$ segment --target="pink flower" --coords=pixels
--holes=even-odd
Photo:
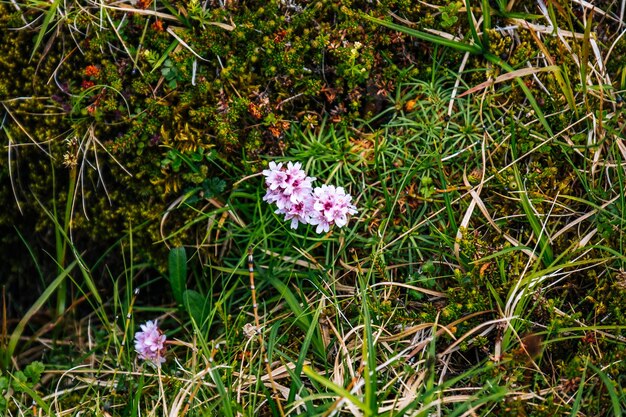
[[[283,167],[282,163],[277,164],[272,161],[269,165],[269,169],[262,172],[266,178],[267,192],[263,199],[265,201],[276,204],[280,210],[289,210],[292,204],[300,203],[310,196],[312,191],[312,183],[316,178],[306,176],[305,171],[301,169],[301,163],[296,163],[288,162],[287,167]]]
[[[309,224],[313,225],[317,225],[316,229],[316,233],[328,232],[332,223],[326,220],[322,213],[316,210],[312,215],[310,221],[309,219]]]
[[[317,225],[316,233],[328,232],[332,224],[342,227],[348,223],[348,216],[357,213],[356,207],[351,203],[352,197],[346,193],[343,187],[336,187],[332,185],[322,185],[322,187],[316,187],[313,192],[314,202],[313,207],[316,212],[310,221],[310,224]]]
[[[311,177],[305,177],[304,179],[300,179],[294,180],[289,188],[284,190],[286,195],[288,191],[290,191],[289,196],[291,202],[295,204],[304,200],[310,197],[312,192],[312,183],[317,178]]]
[[[165,345],[166,337],[160,330],[157,325],[157,321],[147,321],[146,323],[140,326],[142,330],[135,334],[135,347],[140,359],[150,361],[159,367],[165,360],[164,356],[165,352]]]
[[[269,162],[269,169],[263,171],[267,190],[263,200],[277,205],[276,214],[284,214],[286,221],[291,221],[291,228],[297,229],[299,223],[317,225],[316,233],[328,232],[331,226],[344,227],[348,222],[349,216],[357,213],[356,207],[351,203],[352,197],[345,192],[344,188],[326,185],[313,189],[312,183],[317,178],[307,176],[300,163],[287,162],[287,167],[281,163]]]
[[[282,163],[275,164],[272,160],[269,164],[269,169],[262,172],[265,177],[266,175],[266,184],[269,190],[275,190],[284,182],[286,178],[286,174],[282,168]]]
[[[312,187],[311,182],[315,180],[314,178],[307,177],[305,171],[301,169],[301,163],[298,162],[294,164],[292,162],[288,162],[287,168],[285,172],[286,176],[284,181],[280,184],[283,189],[285,194],[290,196],[294,194],[302,195],[304,193],[310,193],[311,187]]]
[[[278,208],[282,210],[288,207],[292,204],[291,201],[291,196],[287,195],[281,190],[272,190],[268,189],[265,196],[264,195],[263,200],[277,205]]]
[[[285,221],[291,220],[291,229],[297,229],[299,223],[306,224],[310,222],[311,218],[314,213],[312,196],[310,194],[305,196],[302,200],[289,204],[286,208],[276,210],[276,214],[285,214]]]

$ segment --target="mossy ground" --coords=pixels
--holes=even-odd
[[[132,3],[0,3],[0,97],[6,157],[0,160],[1,196],[7,208],[0,218],[2,252],[15,254],[3,264],[4,287],[1,345],[0,410],[9,415],[65,414],[70,415],[329,415],[335,411],[347,415],[619,415],[626,406],[624,311],[626,284],[624,249],[624,66],[619,7],[554,1],[542,6],[525,1],[466,2],[356,1],[145,2]],[[263,200],[262,170],[270,160],[299,162],[321,183],[341,184],[350,192],[359,211],[347,227],[320,236],[304,226],[292,231]],[[155,370],[137,360],[131,340],[138,323],[157,318],[170,341],[166,365]],[[254,256],[258,312],[253,305],[246,259],[250,247]]]

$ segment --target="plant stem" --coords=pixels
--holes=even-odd
[[[60,224],[55,227],[56,254],[59,274],[63,271],[66,259],[68,233],[70,226],[73,203],[76,185],[77,167],[75,166],[71,168],[67,194],[67,198],[63,223],[63,231],[59,230]],[[65,311],[67,295],[67,280],[65,280],[58,286],[57,294],[56,317],[61,316]],[[56,204],[53,204],[55,217],[57,218],[56,208]]]

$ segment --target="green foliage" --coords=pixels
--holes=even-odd
[[[33,96],[25,87],[32,84],[42,97],[47,97],[47,108],[42,101],[9,103],[11,114],[20,114],[15,123],[5,123],[16,145],[31,142],[27,135],[49,141],[55,162],[45,170],[53,170],[60,183],[50,186],[51,172],[45,172],[36,161],[42,156],[36,152],[20,153],[20,167],[33,160],[35,167],[20,174],[24,184],[38,194],[42,201],[53,198],[49,190],[58,189],[70,196],[74,234],[97,234],[105,246],[127,227],[127,218],[136,224],[162,216],[171,202],[184,193],[187,205],[196,205],[223,193],[222,178],[256,171],[260,154],[277,154],[292,141],[285,134],[291,126],[331,118],[334,123],[348,124],[359,117],[377,114],[394,84],[407,78],[400,66],[419,61],[413,53],[407,55],[402,43],[390,42],[389,33],[370,32],[357,23],[359,5],[340,7],[327,2],[296,8],[272,2],[261,6],[235,5],[226,9],[205,7],[199,2],[189,2],[184,13],[165,3],[158,11],[175,19],[156,19],[148,15],[106,9],[105,27],[91,31],[87,27],[100,28],[103,23],[98,9],[86,8],[82,14],[71,8],[66,18],[85,35],[77,36],[61,23],[59,33],[50,39],[45,27],[34,35],[26,31],[7,31],[12,40],[3,44],[3,56],[7,57],[5,70],[14,74],[16,65],[25,69],[19,76],[3,79],[4,98]],[[58,162],[79,166],[81,190],[66,191],[68,184],[62,181],[68,170]],[[162,237],[155,226],[147,226],[136,235],[146,249]],[[419,10],[406,3],[387,2],[366,7],[382,13],[399,5],[415,16]],[[59,24],[65,14],[54,12],[64,4],[44,8],[46,25]],[[61,38],[77,42],[77,51],[60,61]],[[18,15],[3,5],[4,24],[23,25]],[[32,62],[22,53],[35,39],[38,48]],[[76,146],[71,147],[55,138],[67,138],[67,130],[79,139]],[[173,20],[182,24],[174,38],[166,29]],[[51,226],[46,218],[37,220],[39,229]],[[119,53],[104,57],[101,51],[113,48]],[[158,248],[152,259],[162,258],[162,250]],[[43,55],[42,45],[49,40],[49,47]],[[82,202],[83,210],[77,210],[76,200]],[[3,225],[16,223],[11,216]],[[56,83],[47,82],[54,72]],[[134,176],[132,181],[126,181],[127,172]]]
[[[8,393],[9,387],[9,378],[0,372],[0,411],[5,412],[7,408],[7,399],[6,397]]]
[[[163,64],[161,71],[162,75],[164,76],[168,86],[173,89],[177,87],[179,82],[184,80],[183,75],[172,62],[170,59],[166,59]]]
[[[622,412],[626,382],[624,331],[626,292],[624,241],[623,105],[624,69],[617,58],[626,48],[612,4],[600,13],[581,3],[549,2],[538,16],[529,2],[409,1],[230,2],[223,6],[195,1],[138,3],[135,11],[74,3],[0,5],[0,23],[8,41],[0,43],[0,67],[11,76],[0,81],[8,159],[0,163],[5,185],[0,196],[21,206],[3,215],[5,253],[19,240],[34,272],[26,275],[21,261],[7,262],[11,277],[36,276],[36,284],[9,278],[8,293],[26,294],[10,312],[8,337],[3,340],[0,403],[13,414],[27,414],[33,400],[48,414],[47,392],[79,374],[87,388],[58,393],[54,404],[65,411],[79,405],[94,412],[245,415],[278,414],[282,404],[289,414],[315,415],[337,413],[443,415],[608,415]],[[261,199],[265,192],[259,172],[270,160],[301,162],[312,176],[346,187],[360,210],[346,226],[318,236],[310,226],[293,230]],[[167,362],[157,369],[137,359],[131,345],[136,321],[157,318],[168,337]],[[33,346],[53,331],[39,322],[50,310],[56,310],[53,339],[74,342],[55,346],[44,355],[53,381],[40,380],[42,367],[29,362]],[[253,247],[256,298],[252,298],[246,257]],[[105,253],[119,244],[122,256]]]
[[[185,290],[183,294],[183,304],[189,315],[200,329],[207,325],[207,320],[211,311],[210,302],[207,297],[202,295],[196,291],[192,290]]]
[[[19,370],[10,375],[4,375],[0,371],[0,412],[5,413],[7,412],[9,405],[7,397],[10,394],[17,396],[24,394],[32,395],[33,401],[44,403],[34,389],[36,385],[40,382],[42,373],[45,371],[45,365],[39,361],[34,361],[27,365],[23,371]]]
[[[441,26],[444,28],[449,28],[455,24],[459,19],[457,15],[460,9],[463,5],[463,3],[459,1],[455,2],[451,2],[446,6],[442,8],[441,13]]]
[[[18,371],[13,374],[13,377],[16,383],[14,389],[18,392],[25,392],[23,391],[28,388],[32,388],[41,380],[41,375],[45,369],[44,363],[38,361],[34,361],[29,364],[23,371]]]
[[[177,248],[172,248],[169,253],[169,279],[174,298],[179,305],[183,303],[183,294],[185,291],[187,284],[187,259],[186,252],[184,247],[179,247]]]

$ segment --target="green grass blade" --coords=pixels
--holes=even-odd
[[[497,391],[490,395],[483,395],[487,393],[481,393],[481,395],[477,395],[474,401],[470,400],[463,403],[456,407],[454,411],[447,416],[449,417],[455,417],[463,415],[476,415],[475,413],[469,414],[467,410],[476,410],[480,405],[487,404],[495,404],[501,402],[506,398],[507,390],[501,387],[492,387],[491,389]],[[487,391],[486,387],[483,391]]]
[[[373,22],[397,31],[402,32],[419,39],[443,46],[449,47],[462,52],[468,52],[472,54],[479,55],[483,54],[487,60],[510,72],[515,70],[500,58],[484,51],[482,46],[470,45],[431,34],[379,19],[363,14],[364,18]],[[549,136],[553,136],[552,130],[546,120],[542,110],[535,99],[532,93],[521,78],[516,77],[516,81],[528,99],[536,114]],[[478,40],[478,35],[471,19],[471,13],[468,7],[469,18],[473,36]]]
[[[36,404],[44,410],[45,410],[45,414],[50,416],[53,415],[51,408],[39,394],[32,388],[18,379],[12,376],[13,384],[17,385],[21,391],[29,395],[33,400]]]
[[[44,276],[39,263],[37,259],[37,257],[31,246],[26,240],[19,230],[15,226],[14,229],[16,232],[20,240],[22,241],[26,248],[29,254],[33,261],[33,265],[34,265],[36,269],[41,282],[43,283],[44,281]]]
[[[282,297],[287,303],[298,319],[297,320],[303,329],[307,329],[311,327],[311,322],[306,315],[303,310],[298,300],[291,290],[281,281],[273,278],[269,278],[269,282],[279,291]]]
[[[611,380],[605,372],[591,363],[588,363],[588,365],[591,369],[595,371],[605,386],[610,399],[613,410],[613,416],[617,417],[621,417],[626,404],[622,401],[620,399],[614,385],[614,381]],[[622,396],[624,395],[622,392]]]
[[[75,258],[79,263],[79,269],[83,278],[84,283],[86,284],[89,291],[91,295],[95,298],[96,304],[101,306],[104,303],[99,293],[96,283],[91,275],[90,270],[86,267],[84,262],[81,256],[73,246],[72,248]]]
[[[186,27],[191,28],[192,26],[188,18],[179,12],[180,10],[176,8],[169,2],[165,0],[160,1],[172,15],[176,17],[179,21],[181,23],[186,26]]]
[[[556,80],[561,90],[565,96],[569,106],[571,110],[573,110],[578,119],[578,109],[575,102],[573,93],[567,72],[567,68],[563,65],[553,72]]]
[[[437,338],[435,337],[437,324],[434,322],[432,332],[433,336],[428,346],[427,356],[425,365],[427,374],[424,385],[424,389],[425,393],[422,402],[425,404],[429,404],[434,401],[437,395],[441,393],[436,384],[435,380],[436,374],[435,370],[436,358],[436,346]],[[426,416],[429,414],[422,414],[419,416]]]
[[[189,315],[200,329],[204,328],[206,320],[208,319],[211,311],[210,299],[193,290],[185,290],[182,296],[182,302]]]
[[[376,354],[372,329],[372,320],[369,309],[368,302],[364,300],[362,309],[363,317],[365,342],[363,346],[363,357],[366,365],[364,369],[365,391],[365,402],[376,416],[378,413],[376,362]],[[361,293],[365,299],[367,292],[367,287],[365,278],[361,276]]]
[[[4,352],[3,365],[6,370],[20,338],[27,324],[30,320],[43,306],[57,289],[67,278],[69,274],[74,268],[79,261],[75,260],[66,267],[46,289],[21,319],[12,333],[10,337],[8,346],[6,352]]]
[[[304,366],[303,371],[308,377],[322,385],[333,392],[337,395],[342,397],[348,400],[364,412],[365,415],[370,416],[374,415],[370,407],[361,401],[354,395],[344,388],[337,385],[331,381],[316,373],[312,368],[308,366]]]
[[[593,16],[593,8],[590,15],[587,19],[581,47],[580,66],[580,82],[582,90],[583,96],[587,97],[586,96],[587,92],[587,82],[588,64],[590,49],[590,41],[591,29],[594,23]]]
[[[439,45],[449,47],[462,52],[468,52],[472,54],[482,54],[482,49],[475,45],[470,45],[460,42],[448,39],[440,36],[409,28],[404,26],[389,22],[363,14],[362,16],[366,19],[386,27],[390,29],[405,33],[416,38]]]
[[[286,301],[296,318],[296,323],[301,330],[308,332],[309,328],[313,327],[316,332],[320,332],[317,326],[313,326],[310,318],[307,313],[302,309],[300,302],[286,284],[279,280],[269,276],[269,281],[280,293],[282,298]],[[313,345],[318,354],[325,356],[325,350],[320,337],[314,337],[312,340]]]
[[[47,11],[43,22],[41,26],[38,30],[38,34],[36,39],[30,59],[32,60],[36,52],[41,44],[46,33],[52,21],[55,17],[59,6],[61,4],[61,0],[55,0],[50,6],[49,10]]]
[[[554,257],[549,239],[543,226],[535,211],[529,198],[520,174],[517,164],[513,164],[513,169],[516,183],[518,187],[521,205],[523,210],[530,225],[538,240],[540,251],[540,256],[545,267],[549,267],[554,262]],[[511,120],[511,147],[513,159],[516,159],[516,145],[515,128],[513,123]]]
[[[579,415],[578,413],[580,409],[582,401],[582,396],[584,391],[586,374],[588,365],[588,358],[586,358],[585,365],[583,369],[580,381],[580,384],[578,388],[574,403],[572,404],[572,408],[570,414],[571,417],[575,417]]]
[[[487,287],[490,293],[497,304],[498,306],[499,313],[502,313],[504,310],[505,304],[495,288],[494,287],[492,283],[487,280],[485,280],[485,284]]]
[[[538,104],[529,88],[526,85],[522,78],[516,77],[515,79],[518,85],[522,90],[530,103],[537,117],[549,136],[551,137],[554,136],[553,132],[550,126],[545,118],[545,116],[541,108]],[[514,71],[514,68],[509,65],[501,59],[495,55],[488,53],[483,54],[487,60],[499,66],[503,69],[509,72]]]
[[[210,372],[211,378],[214,383],[219,394],[219,398],[223,406],[221,410],[224,416],[229,417],[235,416],[234,415],[231,402],[231,398],[229,394],[229,390],[226,389],[218,371],[219,370],[215,368],[211,368]]]
[[[483,34],[482,44],[483,50],[488,51],[489,49],[489,30],[491,30],[491,9],[489,4],[489,0],[482,0],[483,24],[483,31],[482,36]]]
[[[480,263],[483,264],[487,261],[507,254],[511,252],[528,250],[532,251],[531,247],[521,245],[519,246],[511,246],[481,258],[478,260],[471,262],[472,264],[476,264]]]
[[[467,17],[468,24],[470,28],[470,32],[473,40],[474,40],[475,44],[479,45],[481,52],[485,51],[484,50],[474,22],[473,14],[471,8],[471,4],[470,0],[466,0],[465,2]]]
[[[549,266],[554,262],[554,257],[548,236],[547,236],[541,221],[536,214],[531,203],[526,190],[524,187],[519,170],[515,165],[514,168],[514,173],[518,187],[522,208],[530,225],[538,240],[540,252],[539,255],[545,267]]]
[[[151,72],[153,72],[159,68],[165,61],[168,57],[171,52],[177,47],[179,43],[176,39],[172,41],[172,42],[153,66]]]
[[[143,373],[139,376],[139,380],[135,389],[135,395],[130,398],[132,398],[129,405],[131,406],[131,417],[138,417],[138,410],[140,410],[141,399],[143,394],[145,383],[145,377]]]
[[[548,16],[550,20],[551,26],[552,24],[553,30],[552,35],[556,35],[556,34],[558,30],[558,24],[555,11],[553,5],[551,1],[550,1],[545,5],[547,6]]]
[[[303,387],[304,385],[300,379],[301,372],[307,357],[308,350],[312,342],[312,340],[315,335],[316,326],[310,326],[303,341],[297,361],[292,373],[292,381],[287,404],[291,403],[295,400],[295,396],[298,389]],[[320,304],[313,318],[313,323],[318,323],[322,308],[322,304]],[[310,402],[306,402],[308,413],[310,413],[313,409],[313,404]]]

